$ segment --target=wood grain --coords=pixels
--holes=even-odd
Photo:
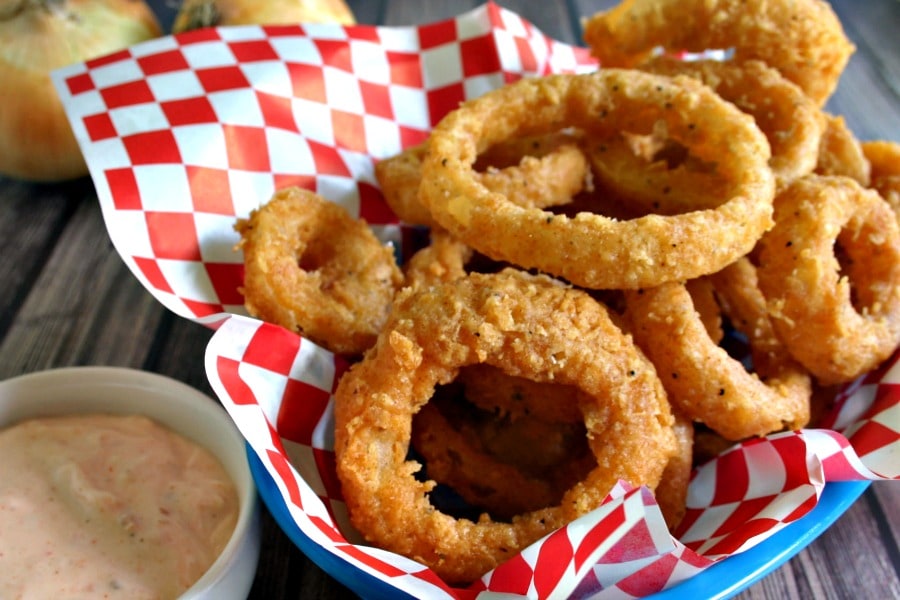
[[[117,365],[149,370],[176,378],[212,395],[203,368],[203,353],[211,333],[207,328],[174,316],[151,297],[127,269],[108,239],[92,183],[88,178],[56,185],[39,185],[0,177],[0,278],[4,291],[0,300],[0,379],[42,369],[74,365]],[[769,600],[820,598],[900,598],[900,484],[875,484],[830,529],[786,564],[738,595],[740,599]],[[857,49],[827,110],[843,116],[860,139],[900,139],[900,3],[895,0],[839,1],[832,3]],[[347,589],[316,567],[283,533],[266,512],[261,562],[250,598],[272,600],[308,598],[336,599],[353,597]],[[412,25],[443,19],[480,4],[474,1],[429,0],[349,1],[360,24]],[[498,3],[521,14],[544,32],[562,41],[581,42],[580,18],[614,4],[608,1],[571,0],[545,3],[505,0]],[[167,28],[177,5],[171,0],[151,2]]]

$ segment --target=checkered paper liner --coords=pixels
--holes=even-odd
[[[668,533],[650,492],[622,483],[597,510],[543,539],[464,590],[448,587],[422,565],[362,543],[348,521],[334,467],[331,395],[345,366],[342,360],[293,333],[248,317],[238,290],[244,273],[233,224],[285,185],[311,188],[366,220],[383,240],[394,242],[401,257],[409,253],[418,232],[400,225],[382,199],[373,172],[373,162],[423,140],[438,119],[460,101],[524,76],[596,69],[586,50],[550,39],[516,14],[489,3],[452,19],[416,27],[396,28],[323,24],[214,28],[161,38],[55,72],[53,78],[91,171],[110,238],[126,264],[151,294],[174,313],[216,329],[204,359],[211,385],[276,484],[299,531],[343,562],[415,597],[471,598],[487,591],[526,597],[638,597],[666,588],[759,541],[813,509],[826,480],[899,479],[900,426],[897,359],[843,391],[830,429],[780,434],[736,447],[698,471],[690,487],[689,512],[675,538]]]
[[[300,530],[355,567],[371,573],[415,597],[469,598],[477,592],[485,591],[529,597],[618,598],[641,597],[675,585],[720,560],[753,546],[813,510],[827,481],[900,479],[900,354],[883,367],[849,386],[838,396],[831,422],[848,421],[842,433],[826,428],[776,434],[737,445],[697,470],[689,487],[688,513],[673,538],[668,532],[653,497],[646,488],[631,488],[622,481],[602,507],[533,545],[466,590],[449,589],[422,566],[360,543],[349,522],[334,471],[332,393],[347,364],[316,345],[282,328],[237,315],[220,324],[207,350],[206,367],[213,387],[272,476]]]

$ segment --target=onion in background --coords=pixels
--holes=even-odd
[[[343,0],[185,0],[181,5],[173,25],[173,33],[177,33],[210,26],[244,25],[251,24],[285,24],[331,22],[346,25],[355,24],[355,17]]]
[[[87,167],[50,77],[50,72],[63,66],[101,56],[161,35],[161,30],[153,11],[141,0],[0,0],[0,174],[35,181],[59,181],[87,175]]]

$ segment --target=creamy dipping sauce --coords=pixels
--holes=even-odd
[[[24,598],[94,598],[161,599],[176,598],[200,578],[221,552],[234,530],[239,509],[236,488],[218,460],[205,449],[142,416],[76,415],[29,420],[0,431],[0,600]]]

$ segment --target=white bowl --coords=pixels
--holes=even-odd
[[[218,457],[235,484],[239,498],[240,509],[234,533],[219,557],[199,580],[180,597],[184,599],[244,600],[249,593],[256,571],[260,548],[260,506],[255,485],[248,466],[245,441],[227,414],[217,402],[193,388],[170,378],[139,370],[111,367],[70,367],[37,372],[16,377],[0,382],[0,430],[29,418],[85,413],[135,414],[147,416],[206,448]]]

